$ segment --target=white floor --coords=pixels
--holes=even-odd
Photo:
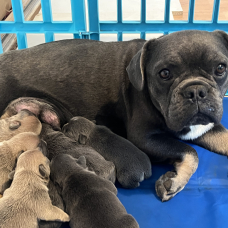
[[[70,0],[51,0],[53,21],[72,21],[71,12],[71,7]],[[99,0],[99,17],[100,21],[113,21],[117,20],[117,5],[116,0]],[[141,5],[140,7],[141,0],[122,0],[123,20],[127,20],[140,21],[140,15]],[[146,20],[163,20],[164,16],[164,12],[165,0],[146,0]],[[44,34],[27,34],[28,48],[45,42]],[[171,0],[171,10],[170,19],[173,20],[173,14],[178,15],[183,13],[179,0]],[[113,34],[101,34],[101,40],[106,41],[117,41],[117,35]],[[73,34],[54,34],[56,40],[69,39],[73,39]],[[128,40],[136,38],[139,38],[140,34],[123,34],[123,40]],[[161,35],[163,34],[147,34],[145,39],[150,39]],[[42,12],[41,10],[34,20],[38,21],[42,21]],[[87,7],[87,3],[85,0],[86,5]]]

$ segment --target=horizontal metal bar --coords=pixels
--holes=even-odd
[[[171,31],[188,30],[197,30],[195,29],[208,31],[221,30],[228,31],[228,24],[226,23],[199,23],[201,22],[194,23],[190,23],[176,22],[174,23],[141,23],[137,24],[125,23],[100,23],[100,30],[101,32],[112,31],[136,31],[140,32],[153,31],[153,32],[157,31],[166,33]]]
[[[24,23],[6,22],[0,22],[0,33],[14,33],[18,32],[33,33],[42,33],[46,32],[63,33],[76,33],[80,32],[80,26],[79,28],[76,26],[71,22],[59,22],[53,23],[49,22],[28,22]]]

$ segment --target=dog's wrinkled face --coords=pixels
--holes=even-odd
[[[155,40],[148,41],[137,55],[140,55],[140,60],[141,77],[137,74],[132,77],[129,66],[133,63],[138,61],[133,59],[127,69],[132,84],[139,90],[146,87],[143,82],[147,81],[147,88],[152,102],[164,117],[167,127],[174,132],[184,132],[186,128],[198,125],[218,124],[221,120],[223,111],[222,100],[228,86],[227,72],[228,60],[228,35],[220,31],[210,32],[191,30],[173,33]]]

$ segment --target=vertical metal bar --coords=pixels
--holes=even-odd
[[[169,23],[170,15],[170,8],[171,0],[166,0],[165,3],[165,12],[164,19],[165,23]]]
[[[145,32],[141,32],[140,34],[140,38],[143,39],[145,39],[146,35],[145,36]]]
[[[74,38],[80,38],[79,33],[80,32],[86,32],[86,25],[85,4],[84,0],[71,0],[72,19],[72,21],[73,25],[74,23]],[[77,28],[79,29],[76,29]]]
[[[1,37],[1,33],[0,36],[0,54],[4,53],[3,52],[2,42]]]
[[[52,22],[52,18],[51,5],[50,0],[41,0],[42,13],[43,17],[43,21],[46,22]]]
[[[17,22],[21,23],[24,22],[23,9],[22,3],[21,0],[11,0],[12,2],[12,6],[14,18],[14,21]]]
[[[26,34],[21,32],[18,32],[17,35],[17,39],[18,49],[23,49],[27,48],[27,41]]]
[[[122,23],[122,0],[117,0],[117,23]],[[118,41],[122,41],[123,40],[123,36],[122,31],[118,31],[117,38]]]
[[[13,13],[14,17],[14,21],[17,23],[24,23],[24,18],[22,2],[21,0],[11,0],[12,4]],[[22,33],[17,33],[17,39],[18,49],[23,49],[27,47],[27,43],[25,35],[25,33],[24,33],[20,32]]]
[[[213,10],[212,21],[213,23],[217,23],[218,21],[219,14],[220,4],[220,0],[214,0],[214,5]]]
[[[98,4],[98,0],[88,0],[88,12],[89,26],[90,38],[94,40],[99,40],[100,27],[99,26],[99,15]]]
[[[50,0],[41,0],[41,5],[43,18],[43,22],[46,23],[51,23],[52,21],[52,13]],[[45,42],[51,42],[55,39],[54,38],[53,32],[45,32]]]
[[[189,0],[189,6],[188,21],[190,23],[194,23],[194,18],[195,4],[195,0]]]
[[[146,19],[146,0],[141,0],[141,23],[145,23]]]

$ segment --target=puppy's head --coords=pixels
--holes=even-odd
[[[51,172],[51,178],[55,184],[60,185],[58,186],[63,186],[64,180],[71,175],[71,174],[77,172],[75,173],[82,171],[80,170],[88,169],[86,165],[86,160],[84,156],[82,156],[77,159],[73,158],[71,155],[65,154],[60,154],[62,155],[57,155],[56,157],[52,159],[50,166]]]
[[[91,132],[94,128],[96,125],[91,121],[83,117],[73,117],[69,122],[63,126],[62,131],[65,135],[77,141],[81,144],[85,144],[87,139],[88,139]]]
[[[50,170],[50,166],[49,168],[50,163],[49,159],[46,157],[44,155],[41,151],[40,148],[38,148],[34,150],[29,150],[21,154],[18,159],[16,168],[15,173],[22,171],[29,171],[35,174],[41,178],[45,184],[47,184],[49,180]]]
[[[150,101],[160,111],[163,116],[167,126],[171,131],[178,132],[183,131],[191,126],[198,125],[219,124],[223,113],[222,102],[223,97],[228,87],[227,69],[228,65],[228,38],[227,34],[221,31],[209,32],[204,31],[188,30],[174,33],[146,42],[143,47],[134,57],[127,68],[129,78],[134,87],[139,91],[145,90],[149,93]]]
[[[1,132],[0,137],[0,141],[7,140],[16,135],[23,132],[32,132],[38,135],[40,134],[41,130],[42,127],[40,122],[33,113],[28,110],[21,110],[20,112],[15,115],[14,115],[11,117],[3,119],[0,120],[0,130]]]

